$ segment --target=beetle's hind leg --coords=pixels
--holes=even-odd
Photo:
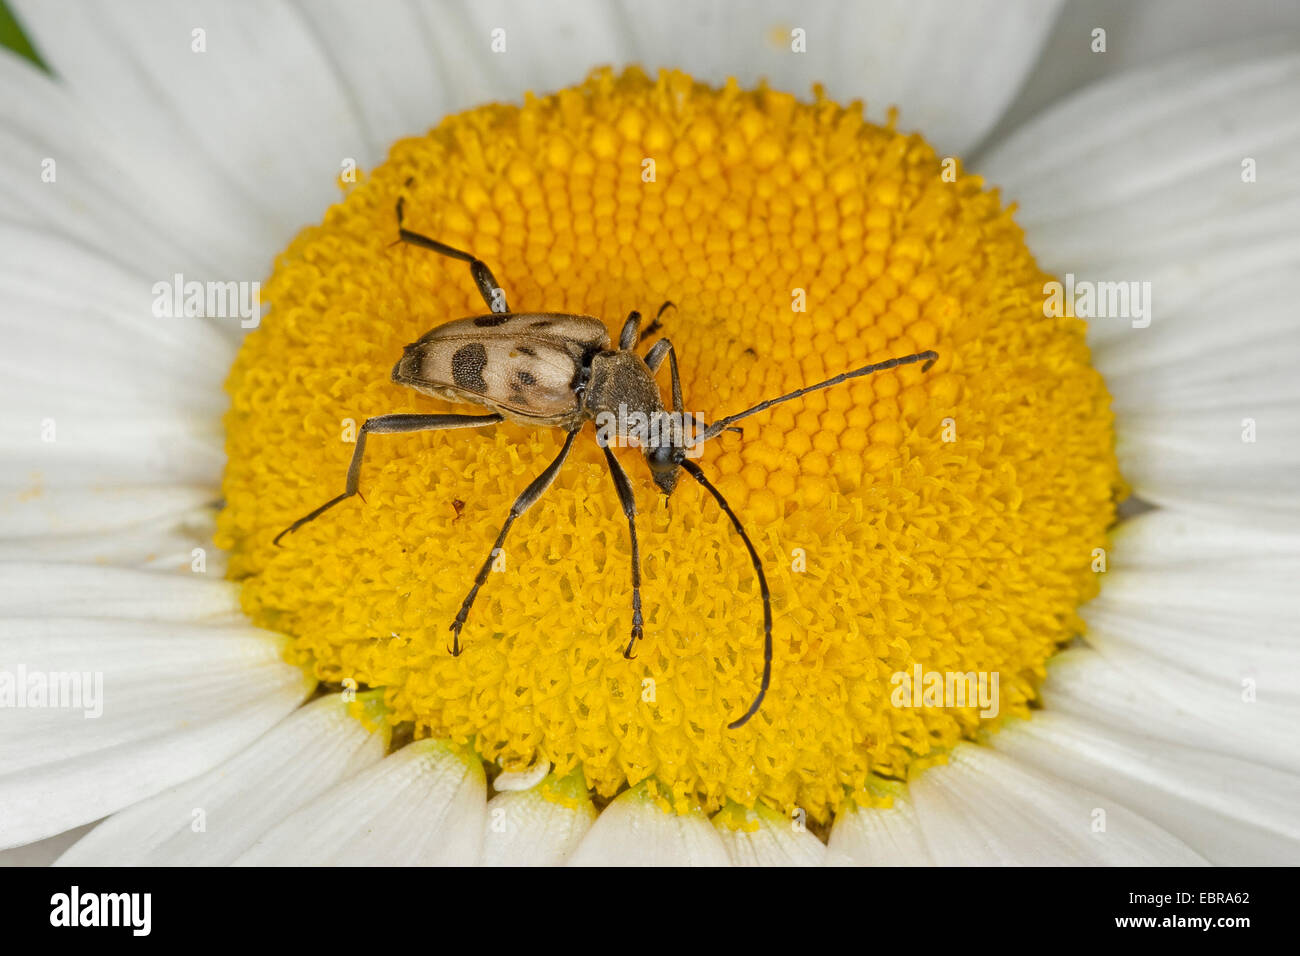
[[[345,491],[296,521],[277,535],[272,543],[279,545],[280,540],[316,518],[337,504],[358,493],[360,471],[365,451],[367,435],[371,433],[400,433],[468,427],[480,427],[500,422],[504,418],[499,414],[494,413],[486,415],[445,414],[393,414],[366,419],[359,430],[352,459],[348,469]]]
[[[468,263],[474,280],[480,293],[492,313],[505,313],[509,311],[504,291],[498,283],[487,265],[471,254],[464,252],[439,241],[411,231],[404,227],[404,197],[399,197],[396,204],[396,216],[399,227],[399,240]]]
[[[496,556],[503,546],[510,528],[516,519],[527,511],[549,488],[554,481],[568,456],[579,430],[569,432],[560,452],[552,462],[519,496],[514,503],[487,558],[480,569],[450,628],[453,633],[452,656],[458,656],[460,652],[459,636],[478,592],[486,582],[488,574]]]
[[[636,524],[636,509],[632,486],[625,472],[608,446],[602,446],[624,513],[628,520],[631,542],[632,582],[632,622],[630,639],[624,653],[626,659],[631,660],[635,658],[634,647],[643,635],[643,622],[640,590],[641,582],[640,558]]]

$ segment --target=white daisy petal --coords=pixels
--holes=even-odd
[[[77,240],[116,262],[162,277],[184,268],[218,273],[233,266],[241,276],[274,250],[265,242],[255,257],[248,248],[259,219],[256,211],[241,222],[221,195],[229,191],[219,183],[204,182],[203,171],[209,169],[206,158],[198,157],[198,165],[174,162],[175,156],[141,149],[55,79],[9,51],[0,49],[0,87],[8,92],[0,104],[0,217]]]
[[[1146,816],[1217,865],[1293,864],[1300,856],[1300,821],[1295,812],[1300,803],[1300,777],[1226,756],[1163,740],[1117,730],[1088,718],[1045,711],[1029,720],[1008,725],[990,739],[994,747],[1021,761],[1102,795],[1094,806],[1106,808],[1112,826],[1118,819],[1107,804],[1111,800]]]
[[[1084,786],[1088,780],[1070,784],[980,745],[960,744],[952,751],[949,765],[930,768],[918,776],[908,787],[926,843],[940,865],[1198,865],[1206,862],[1174,836],[1114,800],[1108,800]]]
[[[838,814],[832,828],[828,846],[832,862],[866,866],[915,866],[932,865],[936,862],[930,853],[905,787],[899,786],[893,797],[893,805],[886,809],[862,808],[850,805]]]
[[[646,785],[642,784],[622,793],[604,809],[569,861],[570,866],[729,866],[730,862],[725,844],[707,818],[698,811],[682,814],[663,810],[648,793]]]
[[[1043,47],[1037,66],[1025,79],[1019,95],[987,139],[995,145],[1028,120],[1047,110],[1054,102],[1091,83],[1209,45],[1298,32],[1300,28],[1300,6],[1278,3],[1274,0],[1238,0],[1227,6],[1219,0],[1144,0],[1140,3],[1119,2],[1100,4],[1086,2],[1065,4]],[[1105,52],[1094,50],[1094,30],[1105,29]]]
[[[65,399],[52,399],[42,407],[35,396],[26,408],[9,406],[0,422],[0,458],[6,465],[5,483],[12,486],[25,478],[34,488],[78,486],[90,481],[107,486],[156,482],[181,484],[209,482],[215,488],[225,461],[220,420],[164,407],[147,416],[125,417],[119,412],[85,403],[76,408]]]
[[[509,772],[503,772],[498,775],[493,782],[493,788],[499,792],[527,790],[531,789],[541,782],[550,773],[551,765],[549,761],[541,760],[525,771]]]
[[[541,784],[525,790],[514,790],[500,793],[488,802],[482,864],[488,866],[541,866],[562,864],[568,859],[591,827],[597,816],[579,771],[560,781],[551,775]]]
[[[0,620],[82,616],[147,621],[206,621],[220,623],[243,621],[237,584],[202,574],[181,575],[101,566],[52,563],[13,562],[0,566]]]
[[[1145,655],[1107,652],[1106,656],[1089,648],[1071,648],[1051,660],[1042,693],[1047,707],[1052,711],[1102,723],[1127,732],[1182,744],[1193,742],[1202,749],[1300,773],[1300,757],[1293,733],[1300,719],[1294,703],[1244,702],[1240,690],[1192,674]]]
[[[0,619],[0,692],[9,696],[0,742],[0,848],[32,842],[109,814],[205,771],[243,748],[295,707],[314,685],[299,668],[283,661],[284,638],[246,626],[221,627],[141,621]],[[36,692],[43,687],[52,688],[44,699],[71,706],[41,706]]]
[[[385,865],[474,865],[481,856],[486,813],[486,780],[480,760],[472,753],[429,739],[414,742],[317,798],[262,836],[254,846],[236,860],[234,865]]]
[[[697,4],[671,0],[652,6],[632,0],[616,3],[582,0],[536,6],[501,0],[476,0],[421,7],[419,18],[400,7],[384,10],[377,23],[372,12],[341,3],[317,24],[324,43],[362,106],[363,121],[376,142],[422,131],[444,113],[491,100],[518,100],[524,90],[546,93],[578,81],[589,68],[604,64],[686,69],[702,80],[720,84],[732,76],[750,85],[765,77],[778,87],[806,97],[816,81],[845,101],[865,97],[875,119],[883,119],[887,106],[900,105],[905,126],[924,130],[940,147],[956,153],[969,148],[986,132],[1018,89],[1054,19],[1061,3],[970,2],[958,8],[932,0],[891,0],[870,5],[839,3],[816,8],[793,2]],[[807,53],[793,52],[791,30],[803,29]],[[373,48],[379,44],[385,52],[377,69]]]
[[[600,0],[573,0],[537,5],[494,0],[360,6],[340,0],[328,0],[305,9],[322,45],[341,74],[373,147],[371,156],[382,157],[396,138],[422,134],[447,114],[492,101],[519,101],[525,91],[547,92],[579,81],[590,68],[612,61],[625,61],[629,40],[627,24],[615,6]]]
[[[215,531],[215,511],[210,507],[171,517],[156,519],[113,532],[9,538],[0,537],[0,562],[31,561],[39,563],[108,564],[120,568],[205,574],[213,579],[222,579],[227,571],[228,554],[212,544]]]
[[[96,824],[92,823],[63,832],[53,837],[0,852],[0,867],[43,867],[52,865],[62,853],[92,830]]]
[[[0,368],[5,373],[0,393],[8,405],[33,397],[37,408],[54,415],[65,398],[71,407],[111,408],[119,414],[174,406],[217,418],[227,407],[221,387],[235,354],[235,344],[220,330],[218,323],[238,326],[239,319],[154,316],[155,283],[162,280],[126,269],[59,236],[20,225],[0,223],[0,332],[7,341]],[[169,293],[175,290],[174,280],[163,283]]]
[[[1293,475],[1300,464],[1300,391],[1294,371],[1300,356],[1290,285],[1300,259],[1300,237],[1292,226],[1300,215],[1300,128],[1292,106],[1300,95],[1300,52],[1281,38],[1186,55],[1157,68],[1129,73],[1087,89],[1018,131],[982,161],[979,171],[1017,202],[1029,245],[1048,270],[1089,282],[1148,282],[1150,295],[1144,315],[1131,306],[1124,317],[1092,318],[1089,329],[1096,363],[1116,395],[1121,466],[1136,491],[1147,500],[1205,511],[1254,512],[1255,520],[1300,519]]]
[[[744,85],[766,77],[778,88],[804,97],[815,83],[824,83],[829,95],[843,102],[865,98],[872,120],[883,120],[889,106],[899,106],[902,128],[920,130],[942,153],[961,154],[973,147],[994,124],[1033,65],[1061,5],[1057,2],[1003,2],[980,0],[955,5],[942,0],[885,0],[869,4],[846,2],[811,5],[790,0],[769,0],[761,3],[679,4],[680,15],[665,15],[664,6],[626,0],[621,6],[632,36],[634,57],[649,68],[679,67],[715,84],[734,76]],[[794,29],[803,29],[807,52],[794,52]]]
[[[354,776],[384,757],[387,733],[369,731],[349,713],[349,704],[339,695],[330,695],[299,709],[231,759],[196,778],[117,813],[103,822],[58,859],[58,865],[101,866],[184,865],[220,866],[229,864],[275,824],[337,784]]]
[[[132,486],[28,490],[0,487],[0,539],[15,539],[70,535],[109,534],[154,521],[173,519],[216,502],[220,495],[214,488],[202,485],[175,485],[171,486]]]
[[[0,453],[9,469],[5,483],[30,482],[40,487],[166,482],[216,484],[224,458],[220,416],[226,404],[221,385],[234,355],[234,346],[216,323],[239,324],[237,319],[159,318],[152,313],[152,282],[58,237],[12,224],[0,224],[0,333],[11,345],[0,358],[0,399],[8,413],[0,423]]]
[[[1293,730],[1300,722],[1300,635],[1295,622],[1295,581],[1300,578],[1300,536],[1262,532],[1158,509],[1126,522],[1117,532],[1100,596],[1081,611],[1089,626],[1085,639],[1122,677],[1089,662],[1057,668],[1051,685],[1060,706],[1082,716],[1098,712],[1092,696],[1103,689],[1117,705],[1132,701],[1119,712],[1132,730],[1150,734],[1157,725],[1173,740],[1199,739],[1202,747],[1287,769],[1300,769],[1300,745]]]
[[[16,13],[53,71],[87,109],[136,145],[140,154],[163,156],[173,171],[193,166],[195,188],[228,201],[224,222],[244,221],[266,263],[275,248],[261,245],[270,237],[283,244],[301,224],[318,221],[322,210],[338,198],[337,179],[350,157],[367,166],[377,159],[360,128],[351,97],[315,39],[306,13],[282,0],[247,5],[198,0],[180,5],[159,0],[127,0],[109,5],[76,6],[72,12],[59,3],[16,1]]]
[[[819,866],[824,864],[827,854],[826,846],[806,829],[801,818],[789,818],[760,803],[751,809],[734,806],[727,807],[715,815],[712,822],[722,840],[731,863],[736,866]]]

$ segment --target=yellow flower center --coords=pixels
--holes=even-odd
[[[271,312],[246,342],[233,369],[220,538],[250,617],[292,637],[299,658],[322,680],[385,688],[390,721],[473,746],[483,758],[517,771],[543,758],[605,798],[647,779],[677,807],[765,804],[824,822],[848,799],[874,803],[881,778],[899,779],[1008,714],[1027,716],[1049,657],[1082,628],[1075,609],[1097,591],[1093,549],[1104,547],[1119,488],[1108,393],[1090,363],[1080,320],[1044,315],[1042,274],[1000,198],[917,137],[864,121],[860,104],[840,107],[817,90],[811,104],[769,89],[709,88],[676,71],[651,79],[637,70],[605,72],[552,96],[470,110],[392,148],[389,158],[289,245],[264,290]],[[285,526],[342,491],[357,428],[372,415],[484,410],[431,399],[389,381],[403,347],[442,322],[487,311],[465,264],[396,240],[395,200],[404,195],[407,228],[476,254],[492,268],[513,310],[574,312],[602,318],[615,340],[626,314],[673,301],[662,328],[678,354],[687,409],[712,419],[867,363],[932,348],[940,363],[884,372],[783,404],[710,443],[699,462],[743,520],[766,566],[775,618],[772,687],[759,714],[738,731],[726,729],[755,696],[762,667],[762,606],[748,553],[705,490],[684,480],[666,505],[635,449],[618,452],[636,488],[646,630],[636,661],[623,658],[631,620],[629,530],[590,424],[553,488],[513,527],[451,656],[449,627],[516,496],[557,455],[563,433],[517,425],[369,437],[360,492],[272,546]],[[984,675],[993,703],[924,694],[935,675]]]

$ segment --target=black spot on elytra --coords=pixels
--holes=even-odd
[[[542,320],[531,323],[529,327],[532,328],[547,328],[554,324],[552,320]]]
[[[486,392],[486,383],[482,373],[487,365],[487,355],[485,346],[480,343],[471,343],[463,346],[454,353],[451,360],[452,375],[455,385],[466,390],[481,393]]]
[[[530,347],[522,345],[517,346],[517,351],[524,355],[535,357],[537,353]]]
[[[530,386],[536,384],[536,379],[532,374],[524,370],[517,371],[516,379],[518,384],[524,386]]]
[[[477,327],[489,328],[498,326],[508,321],[510,316],[506,314],[491,314],[477,317],[473,319],[473,324]]]

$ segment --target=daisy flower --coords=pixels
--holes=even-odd
[[[1292,590],[1300,561],[1300,346],[1292,291],[1300,210],[1300,46],[1259,15],[1274,37],[1164,29],[1164,21],[1051,3],[640,4],[22,3],[13,7],[48,72],[7,52],[1,108],[4,498],[0,516],[0,843],[11,861],[77,864],[1175,864],[1295,862],[1300,844],[1300,672]],[[936,364],[893,369],[781,404],[707,445],[699,462],[746,528],[765,567],[774,618],[771,688],[753,720],[733,729],[763,674],[763,601],[744,545],[708,490],[686,482],[666,502],[630,449],[616,452],[633,479],[645,624],[636,659],[626,659],[635,550],[601,450],[582,435],[552,487],[496,551],[454,657],[447,629],[519,491],[558,454],[560,432],[512,425],[370,437],[359,492],[275,543],[279,531],[340,492],[362,423],[380,414],[467,411],[391,380],[403,347],[443,321],[486,312],[466,264],[396,240],[402,226],[484,260],[515,311],[596,315],[614,335],[629,311],[655,312],[680,367],[686,406],[710,420],[887,357],[935,350]]]

